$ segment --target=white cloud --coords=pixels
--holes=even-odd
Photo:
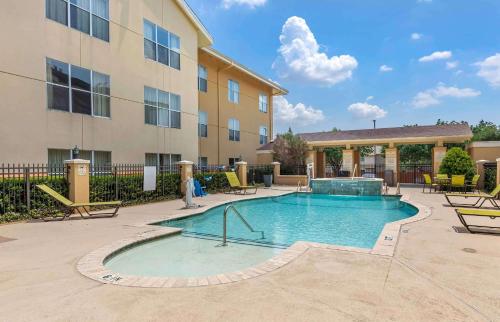
[[[366,99],[366,101],[370,101],[370,100],[374,99],[374,96],[368,96]]]
[[[296,16],[291,16],[285,23],[282,28],[280,39],[281,45],[278,50],[279,55],[273,65],[280,77],[285,78],[312,82],[320,85],[331,86],[351,78],[353,70],[357,68],[358,64],[357,60],[353,57],[349,55],[344,55],[328,57],[326,53],[320,51],[320,46],[311,30],[304,19]]]
[[[444,60],[448,59],[452,57],[452,52],[450,51],[437,51],[435,52],[434,52],[430,55],[421,57],[419,60],[421,62],[429,62],[437,60]]]
[[[446,69],[450,69],[448,70],[454,69],[458,67],[459,63],[458,61],[453,61],[451,62],[446,62]]]
[[[385,65],[381,65],[379,69],[380,72],[389,72],[393,71],[393,68],[389,66]]]
[[[378,106],[367,103],[358,102],[358,103],[351,104],[348,108],[348,111],[352,113],[355,117],[366,119],[377,119],[385,117],[387,115],[387,111],[384,110]]]
[[[299,127],[311,125],[324,120],[325,118],[323,111],[301,103],[294,105],[288,102],[286,98],[282,96],[276,96],[273,98],[274,116],[278,127],[285,129],[289,127]]]
[[[493,87],[500,87],[500,53],[497,53],[493,56],[491,56],[482,61],[476,63],[475,65],[479,67],[478,76],[484,79]]]
[[[412,33],[410,37],[411,37],[412,40],[419,40],[424,36],[420,33]]]
[[[262,6],[266,4],[267,0],[222,0],[222,7],[226,9],[228,9],[235,5],[246,6],[252,9],[254,9],[257,7]]]
[[[434,0],[417,0],[417,3],[430,3]]]
[[[419,92],[413,99],[413,106],[417,108],[424,108],[429,106],[438,105],[441,103],[441,98],[449,97],[458,98],[466,98],[475,97],[481,95],[480,91],[469,88],[446,87],[446,86],[442,84],[438,84],[436,88],[425,90],[427,91]]]

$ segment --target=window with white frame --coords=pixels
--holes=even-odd
[[[181,69],[180,54],[180,38],[176,35],[145,19],[143,20],[144,34],[144,52],[145,58],[157,61],[163,64],[179,70]]]
[[[229,140],[232,141],[240,141],[240,125],[239,120],[233,119],[229,119],[228,123],[229,135]]]
[[[203,168],[201,169],[206,168],[208,167],[208,159],[207,157],[199,156],[198,161],[198,167]]]
[[[207,112],[199,111],[199,137],[208,137],[208,116]]]
[[[46,71],[48,108],[51,109],[103,117],[110,117],[110,77],[107,75],[76,66],[67,64],[47,57],[46,62]]]
[[[260,126],[259,131],[259,138],[260,136],[259,143],[262,145],[267,143],[268,139],[268,131],[267,127],[263,126]]]
[[[207,92],[208,90],[208,73],[206,67],[202,65],[199,65],[198,68],[198,85],[199,91],[203,92]]]
[[[228,83],[228,98],[230,102],[237,104],[239,103],[239,95],[240,93],[239,84],[238,82],[233,80],[229,80]]]
[[[46,0],[46,17],[50,19],[105,41],[109,42],[109,0]]]
[[[264,94],[260,93],[262,94],[259,94],[259,111],[262,112],[267,113],[268,109],[268,96]]]
[[[240,158],[229,158],[229,164],[230,168],[234,168],[236,163],[240,161]]]
[[[111,153],[110,151],[100,151],[84,150],[80,150],[78,158],[81,159],[90,161],[91,165],[96,166],[108,166],[112,164]],[[71,149],[52,149],[48,148],[48,164],[50,168],[59,167],[63,165],[65,160],[69,160],[73,158],[72,151]]]
[[[145,166],[155,166],[162,172],[169,172],[175,170],[178,162],[182,160],[180,154],[173,154],[151,153],[145,153]]]
[[[177,128],[181,129],[181,99],[179,95],[174,94],[148,87],[144,87],[145,124],[147,124],[165,127]]]

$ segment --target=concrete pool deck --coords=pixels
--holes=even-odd
[[[394,257],[329,249],[311,248],[287,265],[259,277],[229,284],[192,288],[137,288],[103,284],[83,276],[75,269],[79,260],[92,251],[121,239],[130,238],[158,228],[139,224],[164,219],[171,215],[178,213],[183,204],[180,200],[123,208],[117,218],[43,223],[22,223],[0,226],[0,271],[0,321],[125,321],[154,320],[191,321],[204,320],[214,321],[297,320],[301,321],[342,320],[467,320],[481,321],[497,320],[500,315],[500,279],[497,274],[500,264],[500,236],[463,233],[453,228],[461,226],[452,209],[444,206],[444,196],[437,194],[422,194],[420,188],[402,188],[402,192],[413,200],[432,208],[432,215],[427,219],[403,225]],[[227,195],[212,195],[202,201],[207,205],[248,197]],[[291,188],[276,187],[278,190],[259,190],[259,195],[278,195]]]

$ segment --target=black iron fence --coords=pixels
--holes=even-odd
[[[61,210],[61,205],[41,191],[35,187],[39,184],[47,184],[64,196],[68,196],[67,171],[67,167],[63,165],[58,166],[43,164],[2,164],[0,168],[0,215],[26,214],[30,213],[32,217],[36,217],[40,214],[47,213],[53,213]],[[0,222],[3,221],[0,217]]]
[[[385,179],[386,176],[385,171],[385,164],[362,164],[360,167],[360,173],[362,177],[371,178],[380,178]]]
[[[280,168],[280,174],[283,175],[307,175],[307,166],[305,165],[300,165],[290,166],[284,165],[282,164]]]
[[[402,183],[423,184],[424,182],[423,174],[429,174],[432,178],[433,174],[433,168],[432,164],[400,164],[399,182]]]
[[[484,166],[484,187],[485,191],[490,192],[496,187],[497,173],[497,164],[496,162],[494,163],[485,163]]]
[[[201,186],[205,188],[206,191],[211,192],[219,192],[227,190],[229,186],[225,173],[234,170],[227,165],[211,164],[213,165],[194,165],[193,170],[194,178],[200,182]]]
[[[272,175],[273,173],[274,167],[271,165],[248,165],[247,168],[247,179],[248,183],[253,184],[260,184],[264,183],[264,176],[267,175]]]

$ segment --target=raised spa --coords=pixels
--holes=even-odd
[[[312,192],[315,194],[326,194],[345,195],[376,196],[382,194],[383,184],[383,179],[373,178],[353,177],[355,178],[328,178],[312,179],[311,184]]]

